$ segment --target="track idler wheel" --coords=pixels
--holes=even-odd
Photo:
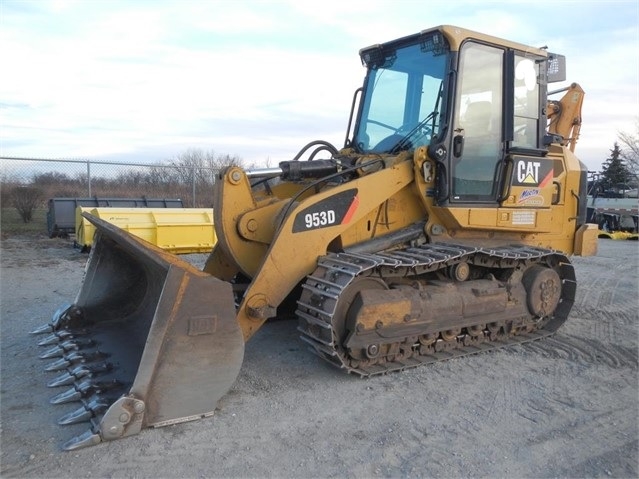
[[[527,293],[527,305],[530,312],[534,317],[541,318],[551,316],[554,312],[558,305],[561,297],[561,280],[558,273],[553,269],[539,265],[534,265],[525,271],[522,281]]]

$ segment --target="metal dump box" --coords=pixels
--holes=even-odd
[[[182,208],[183,204],[181,199],[160,199],[138,198],[102,198],[98,197],[80,198],[67,198],[51,198],[48,202],[47,223],[48,233],[50,237],[64,236],[75,232],[75,216],[77,207],[136,207],[159,208]]]
[[[76,209],[75,231],[76,235],[76,244],[82,251],[88,251],[92,246],[95,227],[81,215],[86,212],[118,227],[159,247],[174,254],[207,253],[211,251],[216,242],[216,238],[213,223],[213,209],[201,208],[118,208],[112,207],[100,208],[80,207]]]

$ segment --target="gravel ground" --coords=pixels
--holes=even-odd
[[[567,477],[606,477],[635,478],[639,476],[638,379],[639,283],[637,242],[600,240],[598,257],[574,258],[578,284],[577,299],[569,320],[556,335],[548,339],[370,379],[358,379],[330,367],[309,352],[297,336],[295,321],[268,322],[247,345],[242,371],[230,392],[221,400],[216,414],[208,419],[145,431],[137,436],[71,452],[61,452],[60,444],[86,429],[86,425],[59,427],[55,420],[71,408],[47,404],[52,391],[44,386],[53,374],[44,372],[35,338],[27,332],[48,321],[53,311],[65,301],[71,301],[79,288],[86,256],[73,249],[69,240],[12,236],[1,241],[1,477],[296,477]]]

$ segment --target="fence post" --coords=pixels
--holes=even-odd
[[[90,197],[92,196],[91,187],[91,177],[90,166],[90,162],[91,161],[87,160],[87,173],[88,193],[88,197]]]
[[[195,200],[196,202],[196,168],[197,167],[193,166],[192,171],[192,206],[194,209],[196,205]]]

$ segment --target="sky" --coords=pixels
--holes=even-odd
[[[639,113],[639,0],[577,1],[524,1],[352,0],[339,2],[219,0],[77,0],[0,0],[0,157],[56,158],[149,163],[164,162],[192,149],[239,157],[248,166],[271,166],[294,157],[302,147],[313,140],[326,140],[339,147],[343,146],[354,91],[362,84],[365,72],[358,55],[360,48],[412,34],[440,24],[451,24],[566,55],[567,83],[550,85],[552,90],[576,81],[586,92],[582,113],[583,121],[576,153],[591,171],[599,171],[622,131],[635,135]]]

